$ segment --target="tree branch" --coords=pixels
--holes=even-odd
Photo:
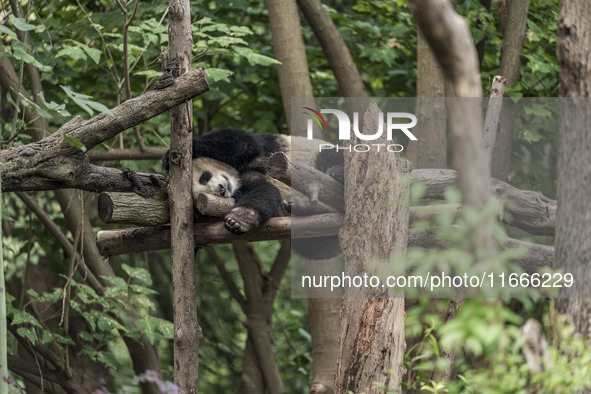
[[[556,200],[552,200],[536,192],[518,189],[506,183],[496,179],[492,179],[490,185],[490,191],[503,201],[505,205],[504,210],[510,215],[504,215],[503,222],[521,229],[533,235],[540,235],[553,236],[556,217],[557,204]],[[455,170],[425,169],[411,171],[411,182],[422,182],[427,186],[424,198],[433,199],[443,199],[445,188],[458,185],[458,174]]]
[[[0,159],[3,163],[2,170],[2,185],[4,191],[32,190],[30,178],[34,178],[43,185],[41,189],[64,187],[72,187],[71,183],[76,182],[84,183],[80,178],[91,172],[86,156],[79,150],[64,140],[63,135],[79,140],[87,150],[131,127],[151,118],[209,90],[203,71],[199,69],[175,79],[175,84],[167,89],[150,91],[136,98],[128,100],[111,110],[111,115],[100,114],[86,121],[77,116],[52,135],[34,143],[1,151]],[[48,182],[42,182],[39,178],[49,178]]]
[[[99,150],[93,150],[87,153],[89,161],[109,161],[132,160],[160,160],[168,149],[166,148],[150,148],[146,147],[143,151],[136,149],[121,149]]]

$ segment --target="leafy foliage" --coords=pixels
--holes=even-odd
[[[9,313],[17,334],[27,342],[51,345],[64,357],[68,346],[80,345],[78,352],[113,371],[112,391],[121,392],[135,378],[122,338],[137,338],[141,332],[158,347],[165,379],[172,378],[172,308],[169,258],[166,253],[127,255],[111,259],[117,277],[104,278],[112,285],[99,295],[77,275],[69,277],[68,258],[47,229],[35,224],[35,219],[17,197],[3,195],[3,225],[10,229],[3,242],[7,276],[14,283],[27,280],[27,272],[43,272],[49,289],[40,286],[27,290],[26,297],[11,300]],[[562,353],[553,348],[552,358],[558,374],[530,374],[520,351],[522,339],[518,328],[526,316],[546,321],[548,305],[544,300],[497,303],[485,300],[469,300],[454,322],[444,323],[432,300],[419,300],[418,305],[408,310],[407,337],[419,339],[407,352],[405,390],[440,392],[499,390],[516,392],[529,386],[566,391],[576,389],[588,374],[589,356],[582,343],[566,326],[560,330],[565,348]],[[26,64],[39,69],[43,91],[37,98],[44,106],[36,105],[34,97],[19,96],[19,104],[7,97],[11,107],[25,106],[37,112],[55,130],[76,115],[88,117],[104,112],[126,99],[124,92],[122,13],[114,3],[101,0],[75,2],[56,0],[40,6],[30,2],[20,4],[28,10],[26,18],[10,15],[0,23],[1,56],[7,57],[18,73],[23,72],[22,87],[30,92],[31,82],[26,76]],[[193,68],[203,67],[213,90],[194,101],[197,134],[225,126],[260,132],[287,133],[287,126],[283,110],[265,4],[263,0],[222,2],[208,1],[192,4]],[[407,1],[356,0],[332,1],[324,2],[352,54],[370,96],[414,96],[416,80],[416,32]],[[200,321],[205,337],[200,349],[202,371],[199,388],[204,392],[233,392],[238,386],[246,334],[243,314],[209,258],[200,252],[197,263]],[[507,89],[511,97],[557,96],[558,64],[555,53],[558,0],[531,1],[520,81]],[[308,386],[311,360],[305,300],[289,298],[289,284],[283,282],[276,301],[273,334],[276,357],[290,392],[304,392]],[[152,88],[161,74],[160,47],[167,46],[166,2],[142,1],[129,31],[130,84],[133,98]],[[557,129],[535,125],[520,130],[514,137],[514,184],[554,195],[554,176]],[[475,42],[486,42],[481,70],[484,88],[498,71],[502,40],[497,12],[485,10],[478,0],[459,0],[457,9],[468,20]],[[467,231],[440,234],[459,244],[439,254],[421,250],[409,251],[409,259],[421,270],[438,270],[454,262],[470,265],[474,260],[460,247],[472,225],[476,227],[486,213],[468,212],[461,223]],[[315,96],[338,96],[338,86],[310,27],[301,20]],[[167,146],[169,117],[163,114],[139,126],[146,146]],[[15,145],[31,142],[21,114],[0,123],[1,139]],[[461,377],[445,385],[431,378],[430,371],[448,366],[441,354],[448,349],[462,349],[456,362]],[[65,228],[63,216],[54,200],[43,192],[33,196],[58,226]],[[85,327],[74,336],[58,324],[65,307],[83,320]],[[242,282],[230,247],[216,248],[239,287]],[[118,162],[111,165],[158,173],[159,162]],[[278,245],[269,241],[255,246],[265,264],[272,261]],[[132,133],[127,131],[103,146],[138,147]],[[56,312],[46,320],[35,315],[36,307],[52,305]],[[552,112],[543,107],[532,107],[537,119],[553,120]],[[443,214],[436,223],[443,229],[455,222],[451,214]],[[128,313],[130,304],[141,316],[132,326]],[[85,150],[78,140],[65,138],[70,145]],[[505,261],[514,257],[513,251],[501,256]],[[458,200],[457,194],[449,192],[449,202]],[[67,298],[67,281],[71,289]]]

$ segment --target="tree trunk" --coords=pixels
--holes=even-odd
[[[291,135],[305,135],[305,124],[291,124],[291,98],[308,98],[312,101],[313,91],[309,75],[308,67],[297,6],[295,0],[265,0],[269,11],[270,27],[274,45],[275,57],[283,63],[278,68],[279,79],[286,116]],[[362,82],[355,65],[352,61],[350,54],[332,21],[318,0],[301,0],[299,4],[314,31],[324,50],[343,95],[366,96]],[[340,322],[335,308],[340,308],[332,299],[316,299],[308,303],[312,340],[313,367],[310,389],[312,393],[331,392],[332,388],[338,345],[337,341],[323,341],[319,336],[323,329],[332,330]],[[326,310],[326,315],[316,314],[320,310]],[[333,339],[336,334],[332,331]]]
[[[466,21],[456,13],[448,0],[413,0],[411,4],[413,12],[418,24],[432,48],[438,61],[442,67],[445,83],[446,96],[451,97],[447,101],[448,116],[452,134],[452,142],[454,158],[454,167],[458,170],[459,186],[465,203],[479,210],[483,208],[490,198],[490,173],[485,163],[484,147],[482,135],[482,111],[480,98],[482,94],[476,50]],[[491,226],[483,225],[473,232],[473,250],[481,248],[494,249],[494,244],[491,234]]]
[[[503,45],[500,64],[500,73],[510,84],[518,82],[520,78],[521,59],[527,19],[529,0],[507,0],[498,4],[499,12],[502,17],[501,29],[503,36]],[[511,169],[511,165],[514,125],[516,114],[515,104],[510,100],[507,99],[501,114],[501,119],[493,154],[492,169],[492,176],[507,182]]]
[[[413,163],[414,168],[447,168],[447,136],[444,81],[440,66],[422,32],[417,27],[417,101],[415,112],[417,119],[417,126],[413,129],[418,137],[418,141],[410,141],[407,147],[407,159]]]
[[[298,0],[298,4],[319,42],[328,61],[339,86],[340,95],[344,97],[366,97],[367,93],[356,65],[353,60],[351,55],[334,23],[325,9],[320,0]]]
[[[366,273],[371,276],[376,273],[376,269],[371,269],[368,263],[376,258],[383,267],[389,264],[392,253],[405,253],[408,234],[408,186],[401,181],[402,175],[410,170],[409,162],[385,151],[361,154],[345,152],[345,204],[346,208],[345,221],[339,235],[345,263],[345,274],[352,277]],[[374,382],[378,382],[391,389],[398,389],[404,370],[401,365],[405,351],[404,326],[404,298],[389,298],[388,292],[382,287],[363,288],[346,288],[341,313],[342,317],[339,358],[337,364],[335,387],[337,393],[358,392],[376,393],[383,391],[375,387]],[[364,130],[377,130],[379,109],[376,104],[371,104],[364,117]],[[380,182],[387,182],[388,187],[378,187]],[[384,137],[375,143],[386,143]]]
[[[591,107],[588,102],[591,91],[591,62],[589,56],[589,48],[591,44],[591,3],[586,0],[563,0],[560,4],[557,51],[560,67],[560,95],[569,98],[561,99],[560,116],[560,140],[558,164],[558,207],[556,221],[555,256],[555,268],[563,269],[565,273],[571,273],[575,279],[573,288],[561,292],[561,298],[556,300],[557,312],[569,315],[577,330],[587,338],[591,338],[591,297],[587,279],[591,277],[591,216],[591,166],[591,135],[588,128],[591,121]],[[581,392],[591,392],[590,386]]]
[[[507,18],[503,26],[502,35],[503,33],[503,44],[500,65],[501,76],[505,78],[510,83],[514,83],[520,79],[521,55],[523,48],[523,42],[525,35],[525,31],[529,4],[529,0],[507,0]]]
[[[481,101],[482,91],[476,50],[466,21],[457,14],[447,0],[412,0],[411,7],[418,24],[434,51],[436,57],[442,68],[445,81],[446,96],[453,97],[446,100],[452,140],[454,166],[458,172],[459,188],[462,193],[463,202],[477,210],[482,210],[490,198],[490,171],[486,163],[482,133],[482,112]],[[471,233],[471,253],[486,250],[494,253],[495,245],[492,233],[492,217]],[[446,320],[453,319],[463,304],[462,290],[458,290],[455,296],[450,302],[445,316]],[[449,361],[449,367],[442,373],[433,371],[433,378],[436,382],[445,376],[451,376],[455,356],[452,351],[442,356]]]
[[[307,294],[308,300],[308,317],[310,328],[311,342],[311,350],[313,363],[312,376],[310,387],[310,394],[330,394],[334,393],[336,362],[339,350],[339,335],[341,324],[341,298],[331,298],[330,289],[325,288],[309,289]],[[327,260],[306,261],[306,274],[319,276],[330,275],[340,271],[338,257]]]
[[[284,242],[269,274],[264,273],[261,269],[263,265],[252,246],[244,242],[236,242],[234,246],[234,251],[244,283],[244,290],[246,297],[243,309],[247,318],[245,325],[248,330],[248,336],[246,348],[250,353],[245,353],[245,361],[247,355],[252,361],[252,349],[256,355],[257,361],[254,365],[245,366],[241,380],[243,384],[247,383],[251,385],[243,387],[243,391],[256,393],[262,388],[266,388],[270,394],[281,394],[286,392],[283,385],[279,371],[273,352],[271,334],[271,320],[273,312],[273,304],[280,281],[287,267],[290,257],[290,244]],[[253,375],[247,379],[245,373],[249,369]],[[260,387],[260,374],[266,386]]]
[[[194,267],[195,257],[193,237],[194,230],[193,221],[193,204],[191,191],[192,177],[192,103],[189,101],[171,109],[170,113],[171,119],[170,174],[169,194],[170,198],[172,281],[174,324],[174,380],[182,393],[196,393],[198,389],[198,350],[203,335],[197,319],[195,275]],[[190,71],[192,41],[190,7],[189,0],[169,0],[170,14],[168,60],[166,66],[172,68],[173,77],[177,77]]]
[[[281,94],[288,127],[293,135],[297,135],[298,131],[303,134],[306,129],[303,123],[292,130],[291,117],[291,98],[311,98],[313,94],[308,68],[297,5],[295,0],[266,0],[269,17],[270,30],[272,35],[275,56],[282,64],[277,66]]]

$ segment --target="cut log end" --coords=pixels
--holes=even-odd
[[[98,198],[98,215],[102,222],[106,224],[110,222],[113,215],[113,202],[111,198],[108,193],[101,193]]]

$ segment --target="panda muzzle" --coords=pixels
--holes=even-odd
[[[218,186],[219,192],[221,197],[225,197],[225,195],[227,191],[225,187],[223,185],[219,184]]]

